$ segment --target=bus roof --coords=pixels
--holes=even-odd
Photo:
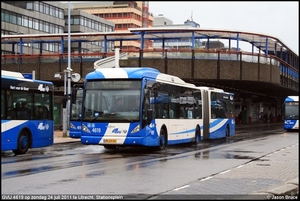
[[[299,96],[287,96],[285,100],[285,102],[292,102],[299,101]]]
[[[127,67],[125,68],[107,68],[97,69],[93,72],[87,74],[85,80],[104,79],[126,79],[128,78],[133,79],[150,78],[154,79],[159,82],[165,83],[169,83],[180,86],[197,87],[193,84],[189,83],[187,83],[180,78],[176,76],[166,74],[162,73],[156,69],[155,68],[147,67]]]
[[[15,72],[11,71],[1,70],[1,76],[5,76],[15,78],[24,78],[24,76],[19,72]]]
[[[53,83],[49,81],[39,80],[28,79],[23,76],[22,73],[18,72],[8,71],[5,70],[1,70],[1,78],[4,78],[13,80],[17,80],[29,82],[34,82],[48,84],[53,85]]]

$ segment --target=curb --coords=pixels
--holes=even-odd
[[[282,195],[288,196],[286,195],[293,196],[298,196],[299,194],[299,177],[296,178],[287,182],[283,185],[266,191],[261,192],[262,194],[266,193],[270,195],[277,196],[284,196]]]

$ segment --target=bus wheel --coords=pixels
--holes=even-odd
[[[18,140],[17,149],[12,151],[17,155],[25,154],[28,151],[30,143],[30,140],[28,132],[24,130],[22,130],[19,136]]]
[[[198,126],[196,129],[195,136],[195,140],[194,141],[196,145],[200,142],[200,130]]]
[[[167,134],[165,130],[163,129],[160,130],[159,146],[159,150],[165,150],[167,146]]]

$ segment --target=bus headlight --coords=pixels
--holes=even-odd
[[[82,131],[90,133],[92,132],[88,129],[89,128],[84,125],[82,125]]]
[[[69,124],[70,128],[75,129],[77,128],[71,123]]]
[[[135,133],[140,131],[140,124],[138,124],[132,131],[131,133]]]

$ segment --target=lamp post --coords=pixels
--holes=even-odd
[[[64,97],[63,102],[64,100],[63,107],[63,137],[67,137],[67,125],[69,121],[68,114],[69,112],[70,114],[70,105],[71,87],[71,71],[73,71],[71,68],[71,59],[70,61],[71,55],[70,56],[71,49],[70,30],[70,1],[68,1],[68,64],[67,69],[63,71],[64,75]],[[59,78],[61,78],[61,72],[57,73],[56,73],[54,77]],[[68,82],[68,86],[66,82],[66,80]]]
[[[64,85],[65,87],[64,91],[65,93],[65,99],[67,99],[63,101],[68,101],[63,105],[65,106],[63,109],[63,137],[67,137],[67,123],[69,122],[67,113],[70,113],[70,105],[71,87],[71,70],[72,72],[71,66],[71,62],[70,58],[71,56],[70,54],[71,50],[70,31],[70,1],[68,1],[68,66],[66,70],[64,70],[65,81],[66,79],[66,73],[67,75],[68,84],[67,97],[66,94],[66,80]]]

